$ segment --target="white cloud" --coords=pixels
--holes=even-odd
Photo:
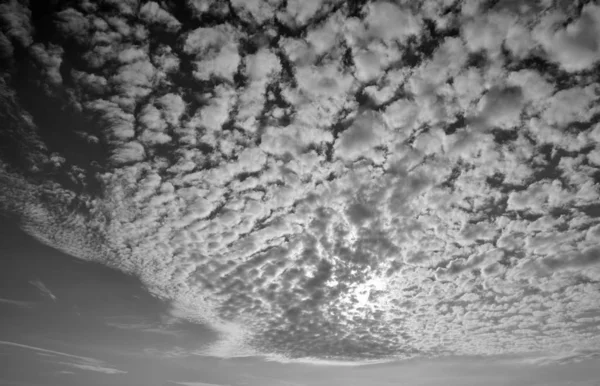
[[[117,148],[114,151],[111,158],[117,164],[140,161],[144,159],[145,153],[143,145],[138,142],[132,141],[133,142],[128,142]]]
[[[316,14],[323,4],[323,0],[291,0],[287,1],[286,12],[280,13],[279,17],[285,21],[292,20],[294,25],[301,26],[306,24],[308,20]]]
[[[468,48],[474,52],[482,50],[486,50],[489,55],[496,56],[500,54],[502,44],[515,21],[515,16],[507,13],[502,13],[490,12],[485,15],[478,15],[474,18],[466,23],[462,26],[462,32]]]
[[[265,1],[261,0],[232,0],[231,3],[241,17],[257,23],[262,24],[266,21],[273,18],[275,10],[279,5],[280,0],[269,0]]]
[[[536,39],[548,53],[551,59],[559,63],[566,71],[574,72],[588,69],[600,59],[600,51],[598,37],[600,29],[600,6],[594,3],[589,3],[583,7],[581,15],[572,21],[567,21],[567,16],[558,11],[548,13],[541,21],[539,25],[533,32]]]
[[[142,6],[141,7],[139,12],[142,19],[148,22],[153,23],[162,24],[169,30],[174,31],[180,29],[181,23],[175,18],[165,10],[161,8],[159,4],[153,1],[149,1]]]
[[[368,112],[357,118],[351,126],[341,134],[334,146],[336,155],[345,160],[353,161],[361,157],[376,159],[377,155],[373,151],[374,148],[389,143],[391,135],[388,130],[386,124],[378,114],[372,112]]]
[[[368,32],[372,37],[383,39],[385,41],[393,40],[404,41],[409,35],[416,35],[420,32],[421,26],[421,22],[418,16],[414,15],[408,8],[403,9],[395,4],[384,1],[377,1],[379,2],[370,3],[367,7],[366,23]]]
[[[239,125],[248,131],[256,131],[258,123],[256,119],[263,110],[266,97],[266,87],[269,82],[277,76],[281,69],[278,57],[267,49],[261,49],[256,54],[246,56],[245,68],[249,83],[245,89],[239,94],[237,119]]]
[[[592,116],[600,110],[597,106],[593,106],[594,102],[598,99],[596,93],[598,86],[597,84],[592,84],[584,88],[578,87],[559,91],[547,100],[547,107],[542,116],[548,124],[562,127],[573,122],[588,122]]]
[[[195,55],[199,59],[195,61],[196,71],[193,72],[194,76],[201,80],[208,80],[212,76],[217,76],[222,77],[231,81],[241,59],[238,52],[238,39],[236,30],[231,26],[227,24],[223,24],[215,27],[211,27],[205,28],[201,27],[189,33],[185,39],[184,48],[184,52]]]

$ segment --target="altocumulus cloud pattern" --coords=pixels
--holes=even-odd
[[[221,337],[201,352],[214,356],[269,355],[276,357],[363,360],[423,356],[546,353],[551,360],[575,360],[597,355],[600,345],[599,323],[600,241],[600,83],[600,4],[582,1],[479,1],[203,0],[144,2],[119,0],[54,2],[13,0],[0,4],[1,116],[0,202],[4,211],[19,218],[23,228],[43,242],[83,259],[95,261],[139,277],[152,294],[172,303],[172,315],[212,326]]]

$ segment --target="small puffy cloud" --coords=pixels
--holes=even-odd
[[[531,185],[526,189],[522,191],[514,191],[510,193],[507,204],[509,210],[525,211],[529,211],[533,213],[543,213],[547,210],[548,206],[553,207],[564,205],[569,202],[571,195],[562,188],[560,181],[554,180],[552,181],[542,181]]]
[[[264,80],[276,72],[280,71],[281,67],[280,62],[276,55],[267,49],[261,49],[255,55],[250,55],[246,63],[246,71],[248,76],[251,81],[260,81]]]
[[[279,17],[285,21],[293,21],[293,25],[298,26],[304,26],[319,10],[323,4],[323,0],[288,0],[285,12],[280,12]]]
[[[201,27],[188,33],[184,43],[184,52],[196,55],[197,59],[195,62],[196,69],[194,76],[202,80],[208,80],[212,76],[222,77],[231,81],[241,59],[238,50],[238,38],[236,30],[228,24],[223,24],[213,27]]]
[[[28,47],[32,42],[33,27],[30,20],[31,16],[31,12],[27,7],[27,5],[17,0],[11,0],[0,5],[0,21],[2,21],[2,32],[8,37],[15,40],[20,45],[23,47]]]
[[[127,142],[121,145],[115,149],[112,155],[111,160],[117,164],[127,163],[131,162],[135,162],[143,160],[145,156],[145,151],[143,145],[138,142],[133,141],[131,142]]]
[[[82,13],[72,8],[68,8],[59,12],[55,16],[55,22],[58,30],[65,39],[73,39],[81,44],[85,44],[91,29],[91,24],[89,19],[85,17]]]
[[[539,72],[532,70],[522,70],[510,73],[508,77],[507,82],[513,87],[519,87],[525,99],[533,104],[538,108],[546,103],[547,99],[554,93],[554,86],[543,77]]]
[[[152,61],[155,66],[161,71],[166,73],[171,72],[175,70],[179,67],[180,63],[180,59],[174,54],[173,49],[169,46],[159,46],[159,48],[153,53],[152,57]]]
[[[30,47],[31,54],[39,63],[43,68],[43,72],[50,84],[57,86],[62,83],[62,77],[60,71],[60,67],[62,60],[63,49],[59,46],[51,45],[48,47],[44,47],[40,44],[35,44]]]
[[[479,114],[475,122],[492,127],[498,127],[508,129],[515,127],[520,124],[520,117],[523,101],[523,94],[520,87],[514,87],[505,89],[493,88],[486,92],[479,102],[478,106],[479,110]]]
[[[257,23],[262,24],[268,20],[273,18],[275,10],[279,6],[280,0],[270,0],[266,1],[262,0],[232,0],[231,4],[241,17]]]
[[[157,3],[153,1],[149,1],[143,5],[140,9],[139,13],[141,18],[145,21],[149,23],[154,23],[164,25],[167,29],[171,31],[175,31],[180,28],[181,24],[178,20],[165,10]]]
[[[213,14],[219,16],[225,16],[229,14],[229,4],[218,0],[187,0],[186,2],[188,6],[192,11],[196,17],[201,17],[203,14],[208,13]]]
[[[521,24],[516,23],[511,25],[507,32],[504,44],[510,52],[511,54],[520,59],[524,59],[531,55],[532,51],[536,48],[536,43],[529,29]]]
[[[345,160],[352,161],[362,157],[377,159],[375,148],[379,146],[386,146],[390,138],[387,125],[382,116],[375,112],[369,111],[358,116],[349,128],[340,134],[334,146],[336,155]]]
[[[501,13],[491,12],[485,15],[478,15],[467,23],[462,26],[462,34],[465,40],[466,44],[470,51],[475,52],[483,50],[487,51],[490,55],[494,56],[499,55],[504,41],[506,38],[511,27],[515,22],[516,16],[506,13]]]
[[[367,15],[365,19],[368,33],[371,37],[383,39],[385,41],[390,41],[395,40],[403,42],[410,36],[419,34],[421,27],[422,29],[421,21],[418,15],[414,15],[409,8],[403,9],[394,3],[385,1],[379,1],[368,4],[367,8]]]
[[[599,109],[595,104],[598,98],[597,94],[598,88],[595,84],[582,88],[581,86],[559,91],[551,97],[547,99],[547,106],[542,116],[548,124],[554,125],[562,127],[572,122],[587,122]]]
[[[245,64],[245,68],[248,79],[248,84],[245,90],[240,94],[238,101],[238,115],[239,125],[248,131],[255,131],[257,127],[256,117],[260,115],[264,108],[266,89],[267,84],[280,72],[281,68],[280,62],[276,55],[267,49],[261,49],[256,54],[247,56]]]
[[[534,31],[534,36],[548,54],[551,59],[561,65],[566,71],[575,72],[591,68],[600,58],[600,45],[598,39],[600,28],[600,6],[592,2],[584,6],[581,13],[575,20],[567,21],[567,16],[562,14],[558,11],[550,12],[544,17]]]
[[[209,98],[205,106],[204,105],[193,119],[189,122],[195,127],[198,125],[205,128],[209,131],[215,131],[220,130],[221,126],[228,120],[230,110],[233,106],[236,94],[233,89],[223,85],[221,85],[214,88],[213,93]]]

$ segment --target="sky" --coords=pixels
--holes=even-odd
[[[0,215],[2,219],[0,309],[1,385],[379,385],[598,385],[600,353],[600,6],[596,1],[433,0],[359,1],[321,0],[199,0],[175,1],[102,0],[38,1],[0,1]]]

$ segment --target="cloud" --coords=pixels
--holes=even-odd
[[[116,148],[113,152],[112,157],[112,161],[118,164],[140,161],[144,159],[145,153],[144,147],[141,143],[134,141],[122,144],[119,148]],[[155,139],[154,143],[160,143],[162,140],[156,140],[156,137],[149,137]]]
[[[567,16],[559,11],[550,12],[543,18],[538,26],[534,31],[534,35],[553,60],[559,63],[569,72],[575,72],[588,69],[600,59],[600,48],[598,38],[598,32],[600,28],[600,6],[594,3],[590,3],[583,7],[580,16],[567,23]]]
[[[140,11],[140,17],[144,20],[150,23],[163,24],[169,31],[175,31],[180,28],[181,24],[178,20],[166,11],[160,7],[158,3],[151,1],[146,3],[141,7]]]
[[[211,383],[197,382],[183,382],[169,381],[169,382],[177,385],[188,386],[227,386],[225,385],[219,385]]]
[[[354,160],[360,157],[374,158],[378,155],[370,153],[378,146],[386,145],[392,136],[389,132],[384,121],[376,113],[368,112],[361,117],[354,120],[353,124],[338,137],[338,141],[334,146],[337,155],[341,158],[347,160]]]
[[[222,24],[215,27],[200,27],[188,33],[185,40],[183,49],[185,53],[195,55],[197,59],[194,63],[196,69],[193,73],[194,77],[200,80],[208,80],[212,76],[218,76],[232,81],[233,76],[236,71],[240,61],[240,57],[238,51],[238,40],[237,31],[231,26],[227,24]]]
[[[57,374],[66,375],[71,375],[75,374],[74,372],[65,370],[60,370],[62,371],[58,371]]]
[[[44,283],[39,280],[33,280],[29,282],[29,283],[37,288],[44,296],[48,297],[54,301],[58,300],[57,299],[57,298]]]
[[[420,32],[421,24],[419,18],[411,13],[409,9],[403,9],[392,3],[381,1],[370,3],[367,8],[367,14],[365,22],[368,35],[385,40],[397,40],[402,41],[411,35],[415,35]]]
[[[0,18],[3,22],[3,27],[2,29],[4,34],[18,43],[22,47],[27,48],[32,42],[32,38],[33,28],[30,21],[31,13],[27,6],[16,0],[12,0],[1,5],[0,6]]]
[[[128,372],[109,367],[87,364],[76,363],[64,362],[57,362],[62,365],[63,365],[77,369],[89,371],[97,372],[114,375],[115,374],[125,374]]]
[[[0,303],[17,306],[17,307],[26,308],[30,308],[32,307],[34,303],[25,301],[13,300],[12,299],[0,298]]]
[[[258,0],[232,0],[231,4],[236,11],[243,19],[260,24],[262,24],[266,21],[273,18],[276,7],[276,3],[266,2]]]
[[[37,36],[27,8],[14,1],[2,5],[4,57],[15,75],[25,61],[33,74],[27,86],[58,107],[56,115],[71,111],[77,127],[60,129],[82,140],[71,146],[50,138],[48,122],[7,76],[0,89],[7,128],[0,167],[0,200],[3,210],[19,218],[24,229],[43,242],[78,257],[101,263],[138,277],[152,294],[172,303],[171,317],[209,325],[220,338],[193,354],[225,357],[263,355],[298,361],[360,362],[422,356],[563,353],[567,342],[582,354],[599,349],[593,322],[598,303],[594,283],[600,280],[598,253],[599,148],[595,36],[597,5],[543,8],[541,4],[457,2],[450,8],[437,1],[356,3],[332,1],[234,2],[228,8],[218,1],[191,0],[183,4],[193,22],[182,18],[185,13],[162,2],[130,3],[113,1],[57,10],[48,38]],[[112,321],[112,327],[156,332],[160,327],[145,321]]]
[[[58,362],[58,364],[64,365],[70,367],[81,370],[91,371],[99,373],[108,374],[127,374],[127,371],[120,370],[110,367],[98,366],[94,365],[77,363],[63,362]]]
[[[525,358],[520,362],[528,364],[533,364],[541,366],[555,365],[560,364],[575,363],[583,361],[589,359],[597,358],[599,354],[597,351],[577,350],[573,350],[564,352],[553,355],[541,355]]]
[[[177,336],[180,332],[168,325],[150,322],[145,320],[142,318],[122,316],[124,317],[115,317],[107,318],[105,324],[110,327],[125,330],[130,330],[142,332]]]
[[[285,12],[281,12],[278,16],[282,20],[295,26],[301,26],[305,25],[307,21],[315,15],[323,5],[323,0],[311,0],[307,1],[297,0],[289,0],[287,3]]]
[[[92,358],[74,355],[53,350],[50,350],[34,346],[27,345],[6,341],[0,341],[0,345],[2,345],[24,349],[32,350],[44,355],[55,356],[72,359],[70,362],[60,361],[54,362],[57,364],[88,371],[100,372],[107,374],[123,374],[128,372],[120,370],[108,366],[102,361]]]

